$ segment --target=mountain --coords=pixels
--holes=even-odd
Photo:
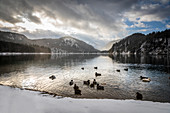
[[[84,53],[82,52],[89,53],[98,52],[100,51],[96,49],[92,46],[82,41],[69,36],[60,38],[58,39],[43,39],[31,40],[29,39],[25,36],[21,34],[16,33],[6,32],[0,31],[0,41],[7,42],[9,42],[19,44],[30,46],[35,45],[46,48],[50,48],[52,53]]]
[[[112,48],[113,44],[117,43],[121,40],[119,38],[118,40],[114,40],[109,42],[103,47],[102,47],[101,51],[107,51]]]
[[[42,47],[35,45],[27,45],[15,43],[10,42],[0,41],[0,52],[19,52],[23,53],[21,52],[34,53],[39,53],[40,52],[45,53],[49,53],[52,51],[50,49],[46,47]]]
[[[0,41],[10,42],[15,43],[29,45],[33,42],[25,36],[21,34],[9,32],[6,32],[0,31]]]
[[[164,30],[166,31],[158,32],[154,32],[147,35],[142,34],[140,33],[136,33],[129,36],[123,39],[117,43],[113,44],[112,48],[108,51],[111,53],[121,53],[125,54],[129,53],[136,54],[167,54],[168,50],[168,39],[170,45],[170,30]]]
[[[35,45],[33,45],[31,40],[30,40],[25,36],[24,35],[15,33],[7,32],[0,31],[0,52],[20,52],[37,53],[41,52],[45,53],[49,53],[52,51],[49,48],[41,46]]]
[[[58,39],[42,39],[34,40],[34,44],[51,48],[51,51],[54,53],[83,53],[81,52],[87,53],[100,52],[97,50],[92,46],[82,41],[69,36],[65,37],[62,37]]]

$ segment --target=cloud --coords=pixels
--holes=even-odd
[[[162,21],[166,19],[168,19],[168,18],[170,14],[169,9],[170,11],[170,5],[166,5],[158,3],[154,3],[154,4],[151,2],[152,3],[148,2],[144,3],[146,2],[142,3],[144,4],[140,3],[142,4],[137,4],[132,7],[132,9],[127,12],[124,13],[124,16],[128,18],[130,21],[139,22],[145,22],[158,21]],[[139,19],[136,18],[141,18]]]
[[[88,42],[95,46],[103,45],[107,42],[112,40],[116,38],[126,37],[128,33],[127,28],[145,28],[149,27],[142,22],[163,21],[167,19],[169,14],[170,7],[168,4],[168,0],[160,0],[162,1],[154,0],[144,1],[134,0],[0,0],[0,19],[3,23],[0,24],[0,28],[2,29],[6,28],[10,30],[20,32],[25,34],[29,37],[34,39],[43,37],[58,37],[66,35],[70,35],[78,38]],[[125,23],[125,19],[127,19],[133,23],[133,25],[129,26]],[[7,26],[10,24],[11,26]]]
[[[170,28],[170,24],[167,24],[166,27],[167,28],[169,29]]]
[[[7,21],[14,24],[14,23],[21,22],[22,22],[22,19],[20,18],[15,18],[15,16],[20,15],[20,16],[25,18],[29,20],[30,21],[38,23],[40,23],[40,22],[39,18],[36,17],[32,15],[32,13],[34,10],[34,9],[27,1],[23,0],[0,0],[0,19]]]

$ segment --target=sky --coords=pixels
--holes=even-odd
[[[30,39],[53,38],[59,38],[65,36],[71,36],[84,41],[89,44],[90,44],[99,49],[100,48],[110,41],[120,39],[137,32],[147,34],[154,31],[162,31],[170,28],[170,0],[0,0],[0,30],[5,31],[10,31],[20,33],[25,35]]]

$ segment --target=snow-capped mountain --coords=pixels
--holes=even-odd
[[[21,34],[9,32],[6,32],[0,31],[0,41],[9,42],[20,44],[27,45],[36,45],[50,48],[52,53],[83,53],[83,52],[87,53],[100,52],[92,46],[82,41],[69,36],[64,37],[57,39],[43,39],[31,40],[29,39],[25,36]]]
[[[71,52],[75,53],[79,53],[86,52],[84,53],[90,52],[90,53],[94,52],[98,52],[98,50],[97,50],[92,46],[82,41],[69,36],[65,37],[64,37],[57,39],[43,39],[35,40],[35,42],[34,43],[41,46],[45,46],[51,48],[51,51],[54,53],[71,53],[69,52],[73,53]]]

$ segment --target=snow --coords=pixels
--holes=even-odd
[[[64,38],[64,43],[65,41],[66,45],[70,45],[71,47],[77,43],[78,42],[74,39],[69,37],[65,37],[67,38]],[[78,45],[77,44],[77,46],[78,46]]]
[[[12,88],[5,86],[0,86],[0,113],[170,113],[170,103],[165,103],[153,102],[145,101],[127,100],[123,100],[103,99],[78,99],[68,98],[54,97],[47,95],[43,95],[38,92],[31,91],[25,90],[21,90],[17,88]]]

